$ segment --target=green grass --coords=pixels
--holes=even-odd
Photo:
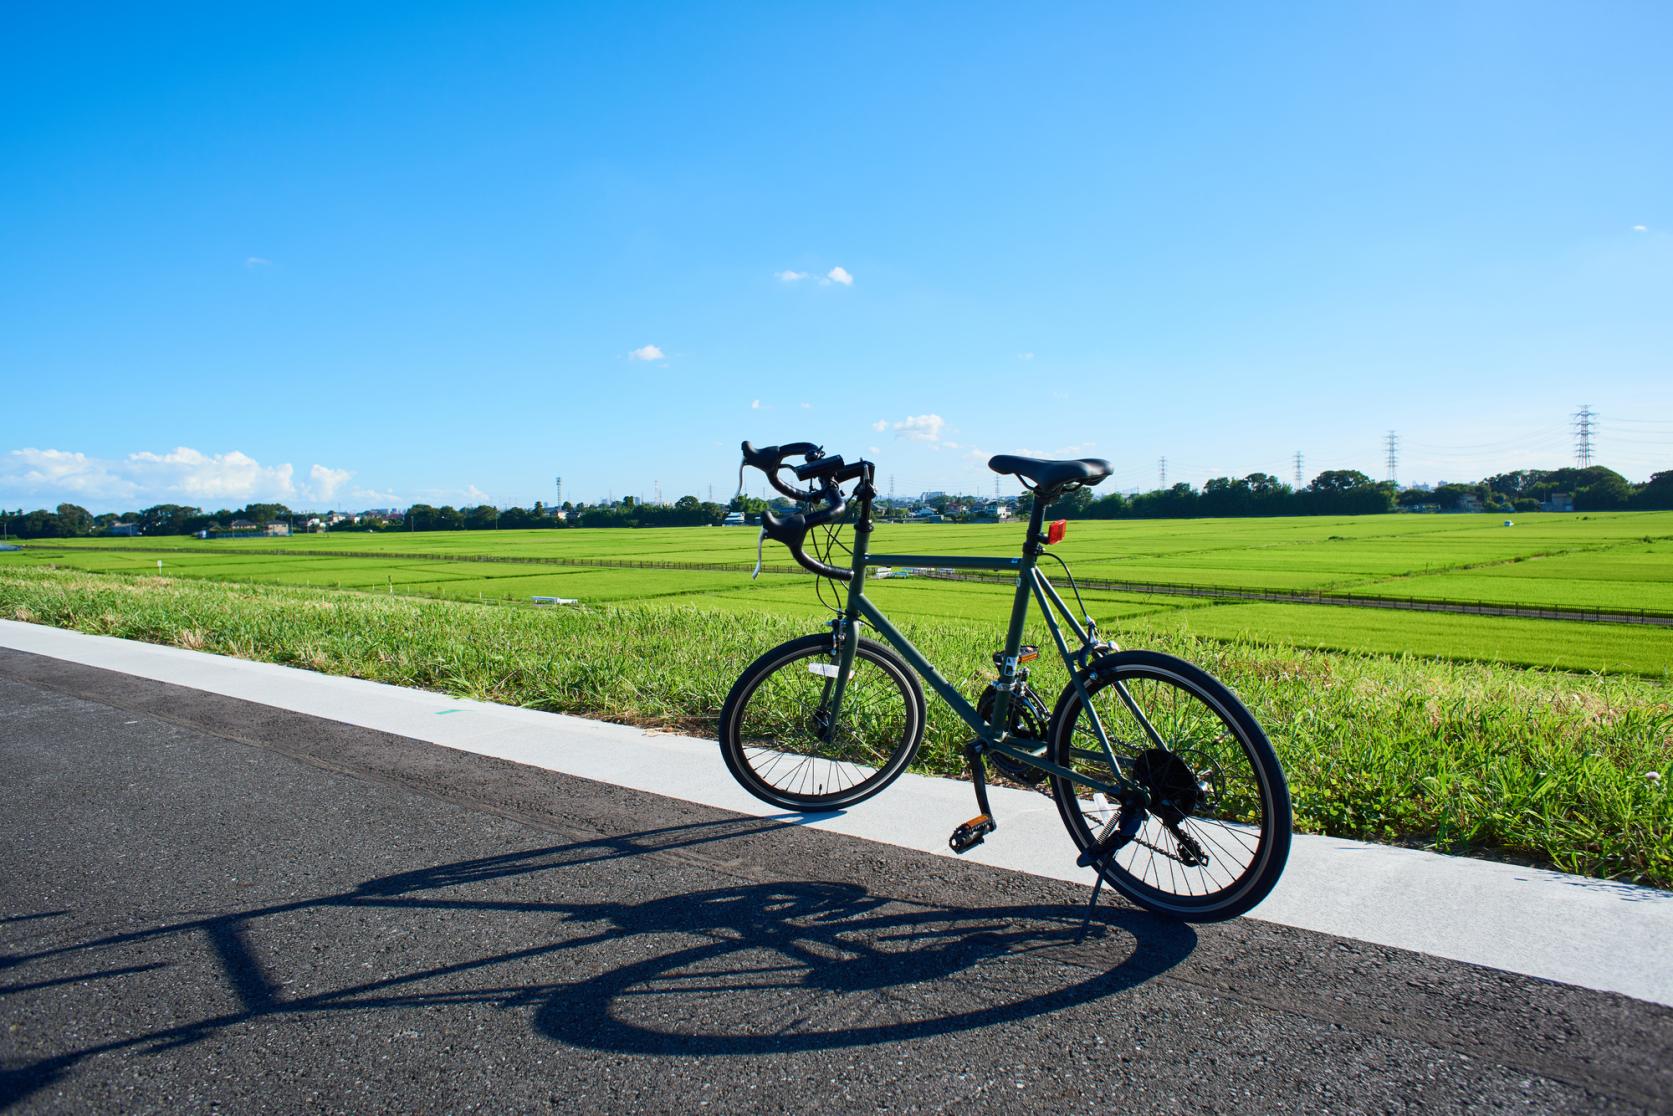
[[[1263,620],[1259,642],[1229,630],[1210,640],[1180,624],[1159,623],[1141,643],[1195,660],[1236,688],[1270,732],[1290,777],[1300,830],[1504,857],[1597,876],[1673,886],[1673,800],[1644,773],[1673,769],[1673,708],[1667,684],[1625,676],[1587,676],[1457,662],[1415,654],[1394,657],[1325,652],[1285,645]],[[200,579],[110,576],[0,564],[0,616],[346,674],[476,698],[707,734],[736,673],[768,645],[809,631],[808,617],[761,608],[712,607],[705,597],[672,597],[655,604],[540,610],[301,586],[255,586]],[[951,616],[910,619],[902,626],[949,677],[972,693],[987,679],[998,625]],[[963,725],[934,702],[920,770],[959,774]],[[1065,681],[1061,665],[1047,662],[1035,675],[1035,687],[1050,701]],[[1191,622],[1269,606],[1216,606],[1182,613]],[[1365,611],[1315,606],[1313,611],[1337,614]]]

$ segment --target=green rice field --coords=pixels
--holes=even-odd
[[[1506,527],[1501,516],[1438,515],[1224,520],[1075,522],[1058,552],[1081,578],[1152,587],[1204,587],[1213,591],[1300,591],[1328,595],[1673,615],[1673,512],[1527,516]],[[46,566],[127,575],[144,573],[245,583],[304,586],[480,601],[527,601],[536,596],[572,597],[588,605],[652,608],[689,603],[721,611],[819,620],[824,614],[810,577],[800,572],[746,576],[755,559],[755,531],[720,528],[301,535],[288,538],[204,541],[179,537],[36,541],[19,553],[0,554],[0,568]],[[1325,649],[1428,656],[1587,672],[1624,672],[1666,679],[1673,668],[1673,628],[1273,602],[1241,603],[1170,593],[1097,589],[1085,592],[1088,608],[1121,642],[1141,644],[1161,631]],[[897,619],[1002,621],[1011,594],[1004,584],[915,580],[873,582],[876,599]],[[1018,525],[883,525],[873,541],[879,552],[1008,553],[1017,549]],[[696,564],[708,569],[630,569],[577,565],[586,562]],[[766,561],[782,568],[788,559],[781,547],[769,546]]]
[[[1618,512],[1577,515],[1530,514],[1505,527],[1503,517],[1486,515],[1408,515],[1207,520],[1074,522],[1058,551],[1084,577],[1170,585],[1336,590],[1409,596],[1418,579],[1433,579],[1438,591],[1418,595],[1520,602],[1524,581],[1563,582],[1562,598],[1577,607],[1673,608],[1673,599],[1650,592],[1673,581],[1673,512]],[[322,555],[352,551],[393,559],[416,555],[619,561],[646,560],[712,564],[748,569],[755,561],[754,529],[683,528],[650,530],[613,529],[497,532],[341,533],[273,538],[201,541],[175,536],[127,539],[39,540],[30,548],[156,550],[245,555],[277,551]],[[948,554],[1013,553],[1021,542],[1019,525],[880,525],[873,540],[874,550]],[[1460,580],[1450,594],[1441,589],[1448,577],[1485,570],[1497,573],[1529,563],[1535,564],[1496,588],[1481,581]],[[768,561],[785,562],[785,554],[768,547]]]

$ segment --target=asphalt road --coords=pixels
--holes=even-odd
[[[1082,940],[1082,888],[712,809],[19,652],[0,654],[0,1108],[102,1112],[672,1110],[1437,1111],[1673,1111],[1673,1010],[1614,996],[1252,921],[1190,929],[1109,903]]]

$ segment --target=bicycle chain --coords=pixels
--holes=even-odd
[[[1173,859],[1188,867],[1205,867],[1209,862],[1208,858],[1196,841],[1188,835],[1175,834],[1176,839],[1188,855],[1197,859],[1193,860],[1177,852],[1167,850],[1153,844],[1136,835],[1132,837],[1130,843],[1138,844],[1169,859]]]

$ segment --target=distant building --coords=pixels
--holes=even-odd
[[[267,536],[282,537],[292,535],[291,526],[287,523],[282,523],[274,522],[266,525],[264,532]]]
[[[117,523],[109,526],[105,533],[110,536],[125,537],[132,537],[140,535],[140,526],[136,523]]]
[[[1541,511],[1549,512],[1571,512],[1575,511],[1572,493],[1552,493],[1547,499],[1540,504]]]
[[[1000,502],[974,506],[966,517],[966,522],[975,523],[995,523],[1007,520],[1011,517],[1011,509]]]
[[[743,512],[738,511],[734,511],[727,514],[724,519],[722,525],[725,526],[748,526],[747,518]]]

